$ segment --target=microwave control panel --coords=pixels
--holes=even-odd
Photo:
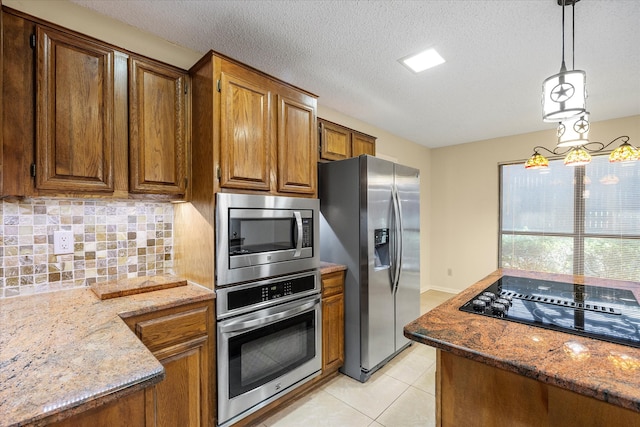
[[[313,220],[310,218],[303,218],[302,221],[302,228],[303,232],[302,241],[302,247],[312,247],[312,234]]]

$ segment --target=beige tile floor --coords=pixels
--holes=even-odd
[[[260,424],[261,427],[368,427],[403,427],[416,426],[427,427],[435,425],[435,349],[425,345],[414,343],[377,372],[364,384],[341,374],[311,393],[283,409]],[[453,294],[432,290],[421,293],[421,313],[426,312],[450,298]]]

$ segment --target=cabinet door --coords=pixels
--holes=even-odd
[[[341,160],[351,157],[351,132],[347,128],[324,121],[320,123],[321,154],[321,158],[327,160]]]
[[[166,376],[164,381],[156,385],[155,389],[149,389],[147,393],[154,393],[156,396],[147,396],[147,404],[153,404],[155,399],[156,413],[156,427],[162,427],[183,426],[188,427],[201,427],[208,426],[207,413],[202,407],[208,408],[208,403],[204,400],[206,393],[202,394],[201,389],[206,386],[208,358],[212,357],[207,350],[207,337],[188,341],[177,346],[153,353],[164,366]]]
[[[129,155],[129,168],[130,172],[129,183],[131,192],[176,195],[184,195],[186,187],[187,165],[185,118],[185,96],[184,91],[186,75],[178,69],[132,57],[129,67]]]
[[[323,346],[323,376],[334,372],[343,365],[344,359],[344,283],[345,271],[335,271],[323,274],[321,278],[322,284],[322,298]]]
[[[270,185],[272,145],[271,140],[270,109],[271,93],[267,85],[247,71],[242,73],[242,77],[223,72],[221,76],[221,109],[220,154],[221,162],[220,185],[224,188],[229,188],[270,191]]]
[[[114,176],[113,156],[114,128],[114,51],[98,43],[46,28],[37,27],[36,104],[36,155],[37,159],[36,188],[43,190],[90,192],[112,192]]]
[[[323,349],[323,373],[336,370],[343,365],[344,359],[344,294],[340,293],[329,297],[323,298],[322,303]]]
[[[375,157],[375,144],[376,138],[366,135],[354,132],[352,134],[352,152],[351,156],[356,157],[363,154],[367,154]]]
[[[147,419],[152,419],[153,414],[147,414],[145,411],[145,389],[132,394],[118,399],[111,403],[91,409],[61,421],[48,424],[52,427],[108,427],[124,425],[131,427],[150,427],[155,425],[152,423],[148,423]],[[149,390],[153,390],[152,386]]]
[[[315,194],[317,177],[317,151],[316,114],[316,100],[312,97],[300,95],[300,100],[278,94],[278,184],[277,191],[287,193]]]

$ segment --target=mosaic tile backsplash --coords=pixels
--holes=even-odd
[[[117,279],[156,274],[171,273],[173,265],[173,204],[166,202],[120,201],[65,199],[43,199],[39,198],[16,201],[0,201],[0,298],[84,286]],[[55,230],[69,230],[73,232],[75,253],[66,255],[53,255],[53,235]]]

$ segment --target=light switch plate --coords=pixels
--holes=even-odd
[[[69,254],[73,253],[74,242],[73,241],[73,232],[66,230],[55,230],[54,233],[54,255],[58,255]]]

